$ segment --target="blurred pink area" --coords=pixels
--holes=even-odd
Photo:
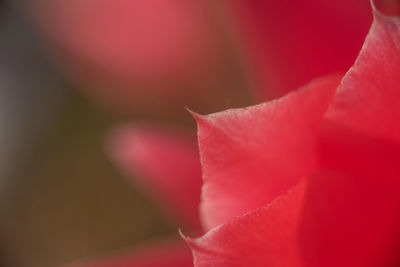
[[[116,163],[130,180],[143,185],[143,189],[150,192],[167,213],[172,210],[178,228],[184,227],[185,230],[199,232],[200,226],[199,222],[198,207],[200,200],[201,177],[200,160],[195,136],[190,135],[182,131],[169,129],[158,126],[144,125],[136,124],[138,125],[131,125],[121,126],[114,131],[110,139],[110,153]]]
[[[199,102],[203,105],[210,105],[215,97],[225,99],[220,90],[227,90],[217,81],[232,68],[232,54],[221,24],[211,1],[179,0],[119,0],[111,1],[105,0],[71,1],[37,0],[29,11],[39,26],[41,32],[47,40],[59,67],[81,88],[104,104],[123,111],[138,110],[152,111],[160,109],[171,113],[171,108],[187,106],[196,106]]]
[[[257,0],[234,0],[224,2],[225,6],[232,11],[232,22],[235,26],[240,37],[242,48],[247,59],[251,75],[255,79],[258,94],[264,98],[276,98],[307,83],[318,76],[339,72],[345,72],[353,63],[361,47],[372,21],[372,17],[369,0],[313,0],[309,1],[289,0],[274,1],[270,0],[263,1]]]
[[[226,99],[242,98],[254,80],[255,94],[260,100],[279,97],[321,75],[345,71],[353,63],[370,25],[371,17],[369,0],[308,1],[288,0],[277,1],[238,0],[216,3],[212,1],[178,0],[163,1],[159,0],[140,1],[118,0],[112,2],[104,0],[73,1],[37,0],[30,11],[49,45],[58,65],[76,85],[105,105],[121,111],[162,112],[173,113],[185,106],[209,112],[221,109]],[[241,58],[237,54],[237,47],[241,52]],[[244,73],[249,77],[245,83]],[[214,110],[206,109],[212,106]]]

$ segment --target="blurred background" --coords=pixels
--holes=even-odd
[[[195,123],[184,107],[206,114],[227,108],[249,105],[251,99],[249,91],[250,83],[246,76],[231,29],[227,25],[226,14],[211,1],[92,1],[71,0],[67,1],[44,0],[20,1],[0,0],[0,266],[21,267],[50,267],[87,257],[125,248],[156,237],[176,234],[176,226],[164,218],[160,209],[150,197],[127,181],[110,161],[105,149],[105,139],[111,129],[121,123],[133,121],[145,121],[172,127],[186,128],[190,132],[195,132]]]

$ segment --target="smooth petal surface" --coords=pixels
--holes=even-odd
[[[301,216],[301,210],[305,186],[304,181],[300,183],[265,207],[256,210],[242,216],[238,217],[231,221],[212,230],[203,237],[196,239],[186,239],[193,252],[195,267],[246,267],[250,266],[255,267],[280,267],[284,266],[293,267],[297,267],[301,266],[301,260],[296,241],[296,236],[298,223]]]
[[[399,237],[400,233],[400,183],[398,179],[400,175],[400,147],[396,145],[331,126],[324,129],[325,133],[320,145],[320,167],[287,193],[277,198],[266,207],[250,212],[212,230],[201,238],[187,241],[193,252],[196,267],[261,266],[286,266],[290,267],[297,266],[317,267],[324,266],[362,267],[397,266],[399,262],[398,251],[400,247]]]
[[[311,80],[322,75],[338,72],[345,72],[353,63],[368,31],[371,21],[370,5],[368,0],[310,0],[306,1],[296,0],[282,0],[278,1],[270,0],[236,0],[225,2],[232,7],[234,20],[240,35],[245,54],[249,59],[250,71],[258,84],[259,95],[269,98],[278,97],[307,83]]]
[[[400,142],[400,107],[399,103],[400,95],[400,18],[386,16],[374,10],[374,22],[372,26],[363,48],[355,64],[345,76],[335,98],[335,103],[330,109],[327,117],[337,123],[358,131],[372,135],[386,138]]]
[[[400,229],[400,180],[400,149],[398,143],[400,139],[400,112],[398,101],[400,94],[400,21],[398,17],[388,17],[374,10],[375,19],[363,48],[355,64],[345,76],[338,90],[334,103],[328,111],[323,128],[320,146],[320,169],[308,179],[308,186],[301,227],[299,231],[302,250],[307,266],[398,266],[400,260],[398,256]]]
[[[187,226],[191,229],[199,229],[198,206],[200,197],[201,179],[201,174],[198,151],[195,138],[182,132],[169,130],[159,127],[139,125],[125,126],[115,130],[111,137],[110,147],[112,156],[129,178],[144,185],[161,204],[173,212],[173,214],[182,224]]]
[[[281,99],[247,108],[230,110],[206,116],[195,115],[198,125],[199,144],[202,163],[203,179],[201,214],[204,227],[208,229],[225,222],[234,217],[265,205],[297,183],[314,167],[316,158],[315,149],[315,136],[323,114],[333,98],[333,94],[339,82],[339,77],[334,76],[318,80],[296,92],[292,93]]]
[[[332,267],[336,266],[351,267],[392,267],[399,266],[400,260],[398,253],[400,246],[400,180],[399,111],[396,104],[400,87],[399,18],[382,15],[375,11],[375,20],[364,46],[354,66],[346,75],[342,82],[334,103],[321,121],[320,130],[312,143],[317,163],[310,169],[308,174],[298,173],[301,177],[305,177],[304,188],[298,191],[298,187],[288,192],[302,192],[302,196],[293,201],[296,205],[278,206],[278,213],[283,214],[293,212],[294,216],[282,216],[290,219],[271,225],[271,217],[264,217],[258,224],[256,214],[271,207],[288,196],[278,197],[268,206],[236,218],[212,230],[202,238],[188,241],[194,253],[196,266],[283,266]],[[226,153],[227,149],[219,153],[219,157],[225,159],[234,153]],[[265,195],[269,194],[268,186],[258,183]],[[250,122],[248,129],[259,129],[258,123]],[[216,149],[214,143],[222,143],[215,141],[208,144],[209,150]],[[251,144],[255,139],[248,135],[244,140]],[[232,161],[230,165],[239,165],[251,170],[248,166]],[[227,175],[223,178],[227,185],[232,175]],[[282,139],[283,134],[273,139],[276,143]],[[278,126],[282,125],[287,121],[280,118]],[[269,148],[260,142],[260,150]],[[252,193],[244,191],[243,195],[253,197]],[[300,154],[296,156],[301,159],[306,153]],[[268,168],[264,168],[264,174],[268,175]],[[247,203],[245,198],[241,198],[241,203]],[[286,166],[297,166],[291,163]],[[201,141],[200,149],[203,154]]]
[[[311,267],[324,266],[331,267],[335,266],[358,267],[397,266],[400,261],[398,254],[400,247],[399,239],[400,235],[400,165],[400,147],[394,143],[369,137],[356,132],[350,132],[332,125],[328,127],[324,125],[325,134],[320,146],[321,162],[321,167],[307,179],[308,186],[302,213],[302,222],[299,228],[299,243],[306,265]]]
[[[70,264],[64,267],[158,267],[162,266],[169,267],[192,267],[193,263],[192,256],[188,247],[182,242],[175,241],[171,242],[161,242],[135,250],[131,252],[119,253],[112,256],[106,256],[77,264]]]

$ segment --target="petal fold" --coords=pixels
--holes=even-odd
[[[284,266],[297,267],[301,266],[301,260],[296,241],[297,226],[301,215],[302,200],[304,195],[305,183],[302,181],[292,189],[275,200],[269,205],[248,213],[235,219],[212,230],[202,237],[195,239],[186,238],[187,243],[191,247],[194,257],[194,263],[196,267],[245,267],[249,266],[258,267],[270,266],[273,267]]]
[[[338,266],[359,267],[398,266],[399,261],[398,252],[400,245],[398,241],[400,236],[400,179],[400,147],[394,143],[338,128],[334,125],[324,126],[325,133],[320,146],[321,164],[320,168],[307,178],[307,192],[305,196],[301,223],[299,227],[299,243],[306,265],[310,267],[324,266],[329,267]]]
[[[340,78],[336,76],[331,76],[313,82],[296,92],[292,93],[281,99],[246,108],[229,110],[205,116],[195,115],[198,125],[198,134],[203,176],[202,200],[200,213],[203,225],[207,230],[219,224],[226,222],[234,217],[265,205],[297,183],[315,166],[316,159],[315,148],[315,139],[323,114],[333,98],[333,94],[339,82]]]
[[[345,76],[338,90],[334,104],[329,110],[327,117],[339,124],[348,127],[353,130],[366,133],[377,137],[381,137],[400,142],[400,107],[399,103],[400,95],[400,17],[392,17],[384,15],[375,9],[374,12],[374,21],[363,47],[354,65]]]

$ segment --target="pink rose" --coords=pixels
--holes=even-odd
[[[398,101],[400,94],[400,16],[388,16],[374,10],[374,21],[367,38],[355,64],[344,76],[335,75],[320,78],[280,99],[243,109],[233,109],[205,116],[194,114],[198,124],[199,145],[203,176],[203,184],[200,208],[200,222],[207,233],[199,238],[185,238],[194,255],[194,265],[198,267],[209,266],[316,266],[396,266],[400,260],[397,255],[400,218],[400,184],[398,180],[400,176],[400,134]],[[170,215],[180,218],[184,233],[200,232],[194,211],[198,202],[199,165],[195,163],[197,155],[189,137],[181,139],[181,134],[158,129],[136,126],[116,131],[112,147],[117,160],[127,173],[140,171],[147,179],[142,182],[152,188],[161,202],[174,205]],[[152,247],[83,264],[83,266],[191,266],[192,262],[184,246],[173,241]]]
[[[193,251],[195,267],[216,266],[232,267],[241,266],[352,266],[397,266],[400,261],[398,254],[400,225],[400,70],[400,16],[387,16],[374,9],[374,21],[361,51],[354,65],[343,77],[333,76],[318,79],[281,99],[242,109],[234,109],[206,116],[195,115],[199,130],[199,145],[202,162],[203,176],[202,202],[200,207],[202,223],[208,231],[204,236],[195,239],[185,238]]]

